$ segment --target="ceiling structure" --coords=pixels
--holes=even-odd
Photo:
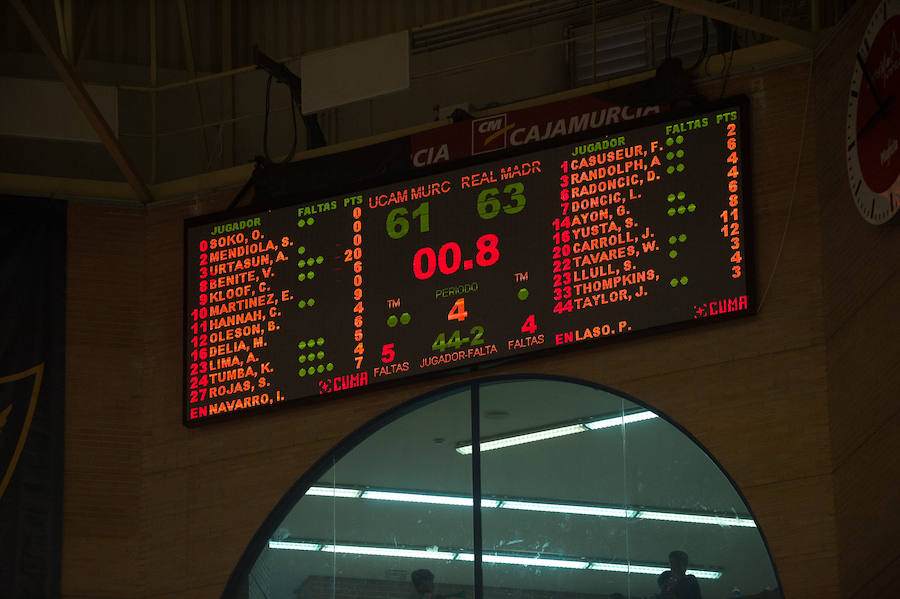
[[[568,33],[576,28],[608,29],[635,15],[676,9],[734,25],[734,35],[741,48],[778,38],[805,49],[815,47],[822,29],[836,23],[853,2],[849,0],[781,0],[770,2],[736,0],[720,3],[709,0],[519,0],[442,0],[437,2],[338,0],[328,2],[279,0],[191,0],[120,2],[113,0],[44,0],[37,2],[11,1],[2,5],[7,34],[0,38],[0,52],[8,59],[0,65],[0,74],[22,74],[13,57],[48,56],[56,76],[64,80],[132,189],[131,195],[145,204],[168,192],[158,188],[157,161],[163,136],[201,142],[208,159],[198,161],[194,174],[236,165],[233,147],[235,131],[243,120],[261,121],[259,108],[247,112],[234,104],[235,86],[242,75],[253,71],[252,46],[257,43],[268,55],[288,60],[313,50],[349,43],[404,29],[410,30],[412,56],[428,56],[484,40],[495,40],[521,30],[534,31],[549,23]],[[142,95],[138,130],[120,130],[119,139],[109,135],[83,94],[82,72],[98,73],[84,66],[88,63],[129,68],[100,78],[115,84],[121,93]],[[574,41],[567,33],[552,39],[533,39],[510,51],[492,51],[477,62],[501,62],[514,55],[571,45]],[[156,108],[167,93],[194,89],[196,104],[187,123],[183,111],[171,122]],[[201,84],[220,83],[215,95],[224,97],[222,106],[203,106]],[[471,68],[472,61],[463,59],[437,72],[412,73],[413,79]]]

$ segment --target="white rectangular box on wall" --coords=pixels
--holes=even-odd
[[[405,30],[399,32],[304,55],[301,59],[302,109],[303,114],[310,114],[325,109],[402,90],[409,88],[409,32]]]

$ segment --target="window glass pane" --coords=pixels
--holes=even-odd
[[[471,459],[455,452],[455,441],[470,438],[470,408],[468,387],[465,391],[446,395],[394,420],[360,443],[336,463],[308,492],[284,520],[277,533],[279,540],[298,544],[294,547],[279,544],[265,551],[256,562],[248,584],[250,597],[298,597],[302,599],[330,599],[334,597],[420,599],[472,592],[472,562],[458,559],[460,553],[472,552],[472,491]],[[415,576],[419,590],[413,583],[413,573],[423,570]]]
[[[483,497],[497,504],[482,505],[485,598],[512,592],[514,596],[547,597],[568,592],[603,596],[624,590],[626,574],[615,569],[624,567],[627,556],[623,486],[623,449],[620,430],[622,405],[621,398],[583,385],[543,380],[526,380],[480,386],[481,468]],[[591,569],[592,564],[612,564],[608,569]]]
[[[727,478],[701,447],[679,429],[661,418],[638,422],[629,422],[624,425],[626,500],[636,511],[636,517],[629,522],[629,555],[633,564],[649,564],[663,573],[654,575],[631,574],[629,582],[631,591],[638,596],[693,597],[697,589],[706,597],[751,596],[777,587],[774,571],[763,541],[749,510]],[[626,401],[625,412],[642,409]],[[780,593],[763,595],[774,599]]]

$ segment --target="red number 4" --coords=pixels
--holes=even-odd
[[[521,328],[522,333],[534,334],[538,328],[535,322],[535,317],[533,313],[526,318]]]
[[[450,311],[449,311],[447,319],[450,320],[456,320],[461,322],[466,319],[468,313],[465,309],[464,298],[459,298],[454,304]]]

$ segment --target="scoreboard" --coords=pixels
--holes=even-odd
[[[423,176],[416,172],[391,182],[359,186],[317,199],[298,197],[297,204],[263,211],[224,213],[187,220],[185,226],[184,421],[188,425],[341,393],[368,389],[378,384],[536,352],[623,337],[650,329],[752,312],[748,239],[747,109],[745,100],[733,99],[687,115],[672,115],[610,134],[560,138],[518,153],[498,154]]]

